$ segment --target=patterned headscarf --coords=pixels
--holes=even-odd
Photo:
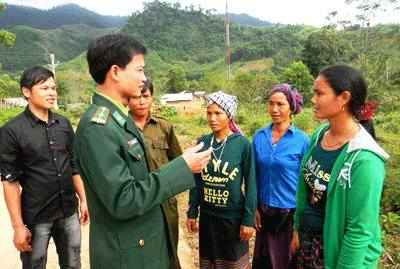
[[[218,92],[214,93],[213,93],[207,97],[206,102],[207,109],[211,104],[215,103],[226,113],[230,120],[234,120],[233,119],[236,113],[238,102],[236,96],[230,95],[225,93],[221,91]]]
[[[206,100],[206,104],[207,108],[214,103],[216,103],[227,115],[230,120],[229,125],[231,130],[235,132],[239,132],[243,137],[243,134],[233,121],[235,115],[237,110],[238,102],[236,96],[230,95],[220,91],[217,92],[212,94],[208,96]]]
[[[297,114],[301,112],[303,103],[303,99],[302,95],[300,95],[297,89],[296,85],[290,85],[285,83],[281,85],[275,85],[274,89],[269,93],[269,97],[276,93],[281,92],[285,95],[290,105],[290,108],[293,114]]]

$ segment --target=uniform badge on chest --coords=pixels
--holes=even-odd
[[[136,145],[137,143],[138,145],[138,139],[136,138],[133,139],[127,142],[128,147],[130,148]]]

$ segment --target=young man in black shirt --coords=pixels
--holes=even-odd
[[[14,245],[21,254],[22,268],[46,268],[47,252],[50,236],[54,239],[59,257],[60,268],[81,268],[80,259],[80,247],[81,243],[80,224],[85,225],[89,222],[89,218],[85,194],[82,181],[75,167],[73,152],[73,144],[74,132],[68,119],[51,111],[56,102],[57,94],[53,73],[45,68],[41,67],[34,67],[25,71],[21,77],[20,84],[22,93],[29,103],[25,111],[6,123],[0,130],[0,170],[6,204],[10,215],[14,233]],[[77,193],[80,199],[80,220],[78,212],[78,203]]]

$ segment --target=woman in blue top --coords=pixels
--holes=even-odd
[[[253,263],[253,268],[277,268],[281,269],[288,268],[292,255],[290,247],[293,233],[293,216],[295,208],[295,195],[299,168],[301,160],[309,145],[309,138],[306,134],[295,127],[291,122],[291,115],[300,113],[303,104],[302,97],[298,92],[295,85],[282,84],[277,86],[269,93],[268,110],[273,123],[266,127],[257,131],[253,138],[253,148],[255,156],[256,176],[258,195],[258,204],[255,221],[256,235]]]

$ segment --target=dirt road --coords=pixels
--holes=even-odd
[[[21,268],[21,264],[18,251],[15,248],[13,244],[13,232],[9,215],[4,200],[2,183],[0,185],[0,269],[17,269]],[[179,251],[180,261],[183,269],[192,269],[199,268],[196,266],[198,258],[197,253],[192,253],[191,248],[187,242],[186,230],[182,230],[186,227],[180,227],[180,236]],[[81,254],[82,268],[85,269],[90,268],[89,263],[89,225],[82,228],[82,250]],[[49,246],[47,268],[50,269],[58,269],[58,257],[53,242]],[[180,205],[184,206],[187,202],[187,193],[183,193],[178,197]],[[181,226],[186,220],[186,209],[180,208],[179,212],[181,220]],[[198,240],[191,237],[195,242]],[[193,242],[191,242],[191,243],[193,247]]]

